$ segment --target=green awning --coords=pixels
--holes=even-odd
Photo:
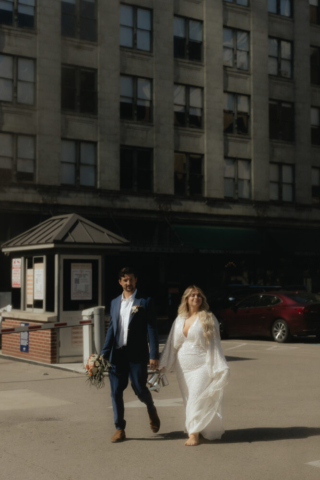
[[[174,225],[172,227],[179,238],[183,246],[195,249],[205,253],[247,253],[258,254],[262,251],[264,242],[262,234],[253,228],[220,227],[208,226],[196,226]]]

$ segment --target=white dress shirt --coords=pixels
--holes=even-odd
[[[128,331],[129,322],[134,301],[137,291],[136,289],[133,294],[128,298],[126,299],[122,293],[122,296],[120,310],[118,325],[118,342],[117,349],[127,345]]]

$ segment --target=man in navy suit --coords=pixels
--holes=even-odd
[[[150,392],[146,385],[147,381],[147,366],[149,362],[148,338],[150,347],[150,369],[157,369],[159,365],[159,355],[158,336],[155,311],[152,299],[140,296],[136,290],[137,278],[134,270],[130,268],[123,268],[119,273],[119,283],[123,289],[123,293],[112,301],[110,311],[111,317],[104,346],[100,354],[111,363],[112,367],[109,376],[116,431],[110,441],[114,443],[120,442],[126,439],[125,430],[126,422],[124,418],[124,412],[123,391],[127,388],[129,378],[133,389],[141,402],[146,404],[149,416],[151,430],[155,433],[160,429],[160,421]]]

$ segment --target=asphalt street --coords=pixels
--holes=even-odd
[[[125,393],[127,429],[127,440],[121,444],[110,444],[110,438],[114,432],[109,384],[100,390],[88,386],[82,374],[0,358],[0,480],[145,480],[198,479],[241,480],[245,479],[262,480],[320,480],[320,345],[310,340],[281,345],[267,340],[223,340],[223,348],[231,369],[231,375],[224,402],[225,434],[221,441],[205,442],[197,447],[185,447],[184,412],[174,372],[168,375],[170,385],[154,395],[162,424],[158,435],[151,432],[145,407],[138,402],[130,386]]]

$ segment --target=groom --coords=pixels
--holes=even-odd
[[[151,299],[139,295],[136,289],[137,279],[135,272],[132,268],[123,268],[119,273],[119,282],[124,292],[112,301],[110,311],[111,317],[104,346],[100,354],[109,361],[112,366],[109,376],[116,431],[110,441],[114,443],[120,442],[126,439],[125,430],[126,422],[124,418],[124,412],[123,391],[127,388],[129,378],[133,389],[141,402],[146,404],[149,416],[151,430],[155,433],[160,429],[160,421],[151,394],[146,385],[148,376],[147,369],[149,359],[148,338],[150,346],[150,369],[157,369],[159,365],[159,352],[155,310]]]

